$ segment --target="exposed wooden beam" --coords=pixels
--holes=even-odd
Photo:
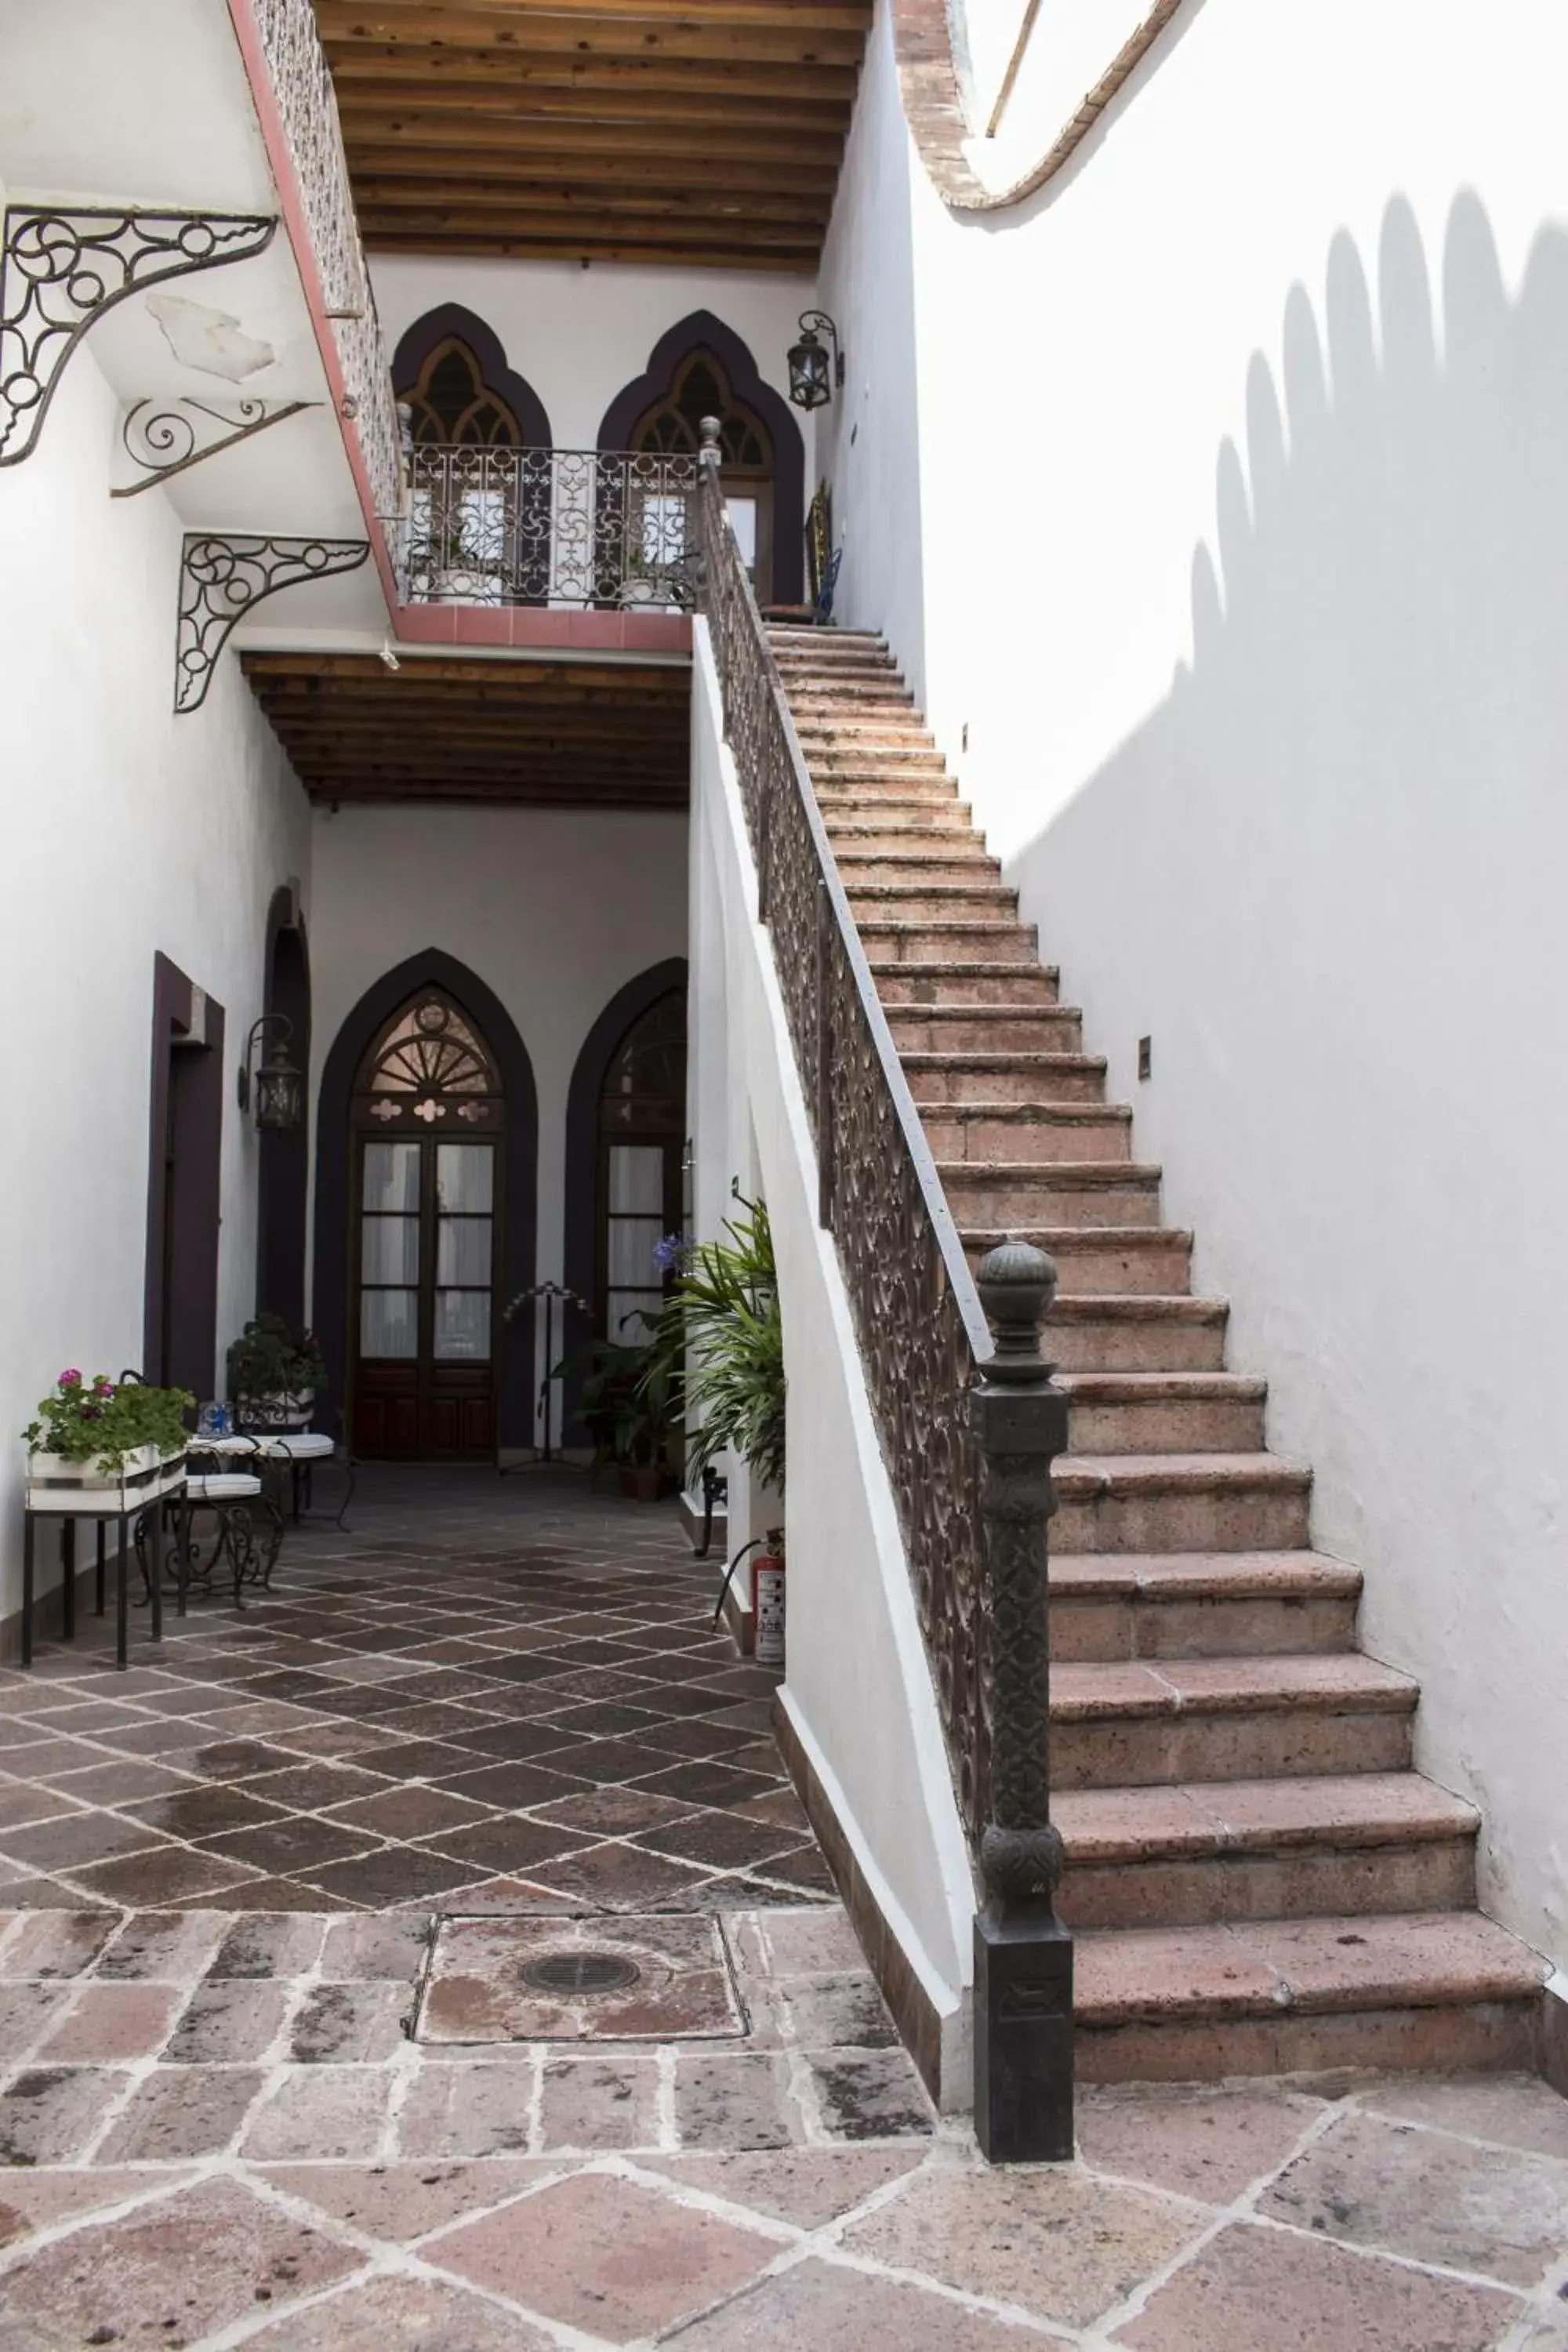
[[[752,250],[735,245],[698,247],[623,242],[565,241],[500,234],[444,234],[427,231],[413,234],[393,215],[374,223],[361,221],[363,240],[369,251],[393,253],[420,252],[447,257],[476,257],[551,261],[585,259],[605,263],[702,267],[810,277],[817,267],[819,247],[784,255]]]
[[[499,26],[526,26],[541,15],[572,19],[624,23],[628,28],[705,22],[772,29],[847,32],[865,38],[873,16],[872,0],[544,0],[542,6],[533,0],[369,0],[368,13],[374,16],[444,20],[449,17],[489,19]]]
[[[459,226],[470,226],[477,214],[485,225],[508,229],[515,220],[525,232],[531,221],[578,224],[586,216],[600,234],[605,220],[616,215],[617,229],[627,225],[621,216],[707,228],[713,221],[790,229],[791,234],[770,241],[800,246],[826,228],[829,209],[822,202],[762,195],[753,189],[704,186],[696,189],[605,186],[590,181],[564,183],[542,181],[412,184],[378,179],[361,184],[358,200],[363,210],[384,214],[398,211],[431,218],[458,215]]]
[[[411,110],[452,120],[485,115],[544,122],[579,121],[593,125],[639,122],[701,127],[707,132],[746,128],[840,139],[851,116],[849,94],[792,94],[771,82],[763,93],[738,92],[731,76],[716,88],[692,87],[687,70],[673,71],[666,83],[622,77],[594,86],[576,74],[522,78],[513,66],[505,80],[459,74],[437,57],[426,61],[394,57],[367,67],[359,53],[345,53],[333,73],[341,117],[348,139],[361,135],[363,117],[403,116]]]
[[[510,50],[534,55],[564,54],[578,57],[644,56],[709,61],[773,62],[802,67],[826,64],[858,68],[864,47],[864,29],[796,32],[784,26],[706,23],[683,16],[617,20],[599,11],[574,16],[530,8],[513,19],[468,8],[446,10],[360,5],[360,0],[316,0],[317,19],[326,44],[439,44],[454,50]]]
[[[362,116],[350,116],[344,129],[351,162],[362,148],[434,149],[449,162],[473,150],[482,153],[605,153],[666,158],[683,168],[723,160],[755,161],[761,154],[793,166],[835,173],[842,142],[833,134],[765,132],[753,126],[715,131],[695,142],[690,126],[637,122],[616,124],[543,121],[533,115],[513,119],[493,110],[479,117],[461,110],[389,111],[367,129]]]
[[[576,145],[570,148],[531,147],[455,151],[433,142],[428,147],[366,144],[350,149],[356,194],[363,201],[378,184],[393,181],[401,186],[524,183],[536,180],[589,180],[625,186],[737,187],[782,197],[810,198],[826,211],[832,205],[834,172],[816,162],[803,164],[786,153],[773,155],[763,142],[751,156],[713,156],[694,162],[661,151]]]
[[[465,202],[447,206],[390,207],[367,204],[361,217],[373,235],[398,226],[411,235],[530,237],[542,241],[557,236],[565,246],[618,244],[633,255],[643,239],[644,217],[635,212],[625,217],[609,209],[558,212],[541,203],[504,209]],[[764,222],[747,217],[726,217],[715,209],[700,207],[678,218],[647,219],[647,237],[672,250],[689,252],[720,243],[749,251],[777,249],[791,253],[816,249],[810,230],[795,224]]]
[[[526,657],[506,660],[445,656],[410,656],[407,666],[392,674],[375,654],[245,650],[240,657],[247,677],[372,680],[390,693],[405,692],[413,681],[485,688],[504,685],[524,694],[548,684],[584,685],[605,689],[638,684],[660,691],[670,678],[689,682],[686,667],[644,662],[558,661]]]

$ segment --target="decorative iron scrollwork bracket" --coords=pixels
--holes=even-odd
[[[110,488],[111,499],[130,498],[320,403],[305,401],[269,402],[256,396],[215,404],[194,396],[183,396],[163,404],[149,398],[136,403],[128,410],[121,426],[121,444],[132,463],[143,470],[142,479]]]
[[[181,715],[195,710],[205,699],[214,667],[232,629],[262,598],[287,587],[357,570],[370,555],[369,541],[321,538],[191,533],[183,541],[178,613],[174,709]]]
[[[977,1287],[995,1341],[995,1352],[971,1394],[972,1424],[981,1456],[981,1505],[988,1573],[988,1643],[992,1725],[990,1811],[979,1848],[986,1905],[974,1922],[975,2129],[982,2151],[992,2162],[1070,2159],[1073,2151],[1072,1942],[1053,1905],[1063,1865],[1061,1839],[1049,1820],[1047,1591],[1047,1524],[1056,1507],[1050,1464],[1067,1444],[1067,1403],[1040,1352],[1040,1327],[1057,1287],[1054,1262],[1031,1244],[1010,1241],[989,1253],[976,1274]]]
[[[94,320],[132,293],[153,284],[251,257],[265,249],[276,231],[276,219],[268,216],[12,205],[5,208],[0,255],[0,466],[18,463],[34,449],[62,369]]]

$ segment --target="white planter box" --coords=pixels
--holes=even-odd
[[[104,1474],[94,1461],[76,1462],[41,1452],[29,1454],[26,1500],[29,1510],[109,1517],[142,1509],[178,1486],[184,1478],[185,1454],[163,1457],[153,1445],[132,1449],[120,1467]]]

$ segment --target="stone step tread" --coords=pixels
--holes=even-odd
[[[1069,1866],[1091,1864],[1131,1864],[1175,1858],[1312,1847],[1352,1849],[1474,1838],[1481,1823],[1479,1810],[1414,1771],[1065,1790],[1052,1796],[1051,1815],[1063,1838]]]
[[[1058,1025],[1081,1020],[1081,1009],[1074,1005],[1025,1002],[988,1003],[979,1007],[970,1004],[924,1004],[894,1008],[900,1013],[909,1013],[936,1023],[1044,1019]]]
[[[1017,1126],[1091,1124],[1110,1122],[1130,1126],[1133,1116],[1131,1106],[1118,1103],[1043,1100],[1022,1103],[1006,1099],[925,1103],[920,1108],[933,1118],[970,1124],[986,1120]],[[1058,1057],[1063,1061],[1078,1061],[1079,1057]],[[939,1067],[944,1057],[936,1057]],[[973,1164],[994,1165],[989,1161]]]
[[[1027,1242],[1049,1254],[1089,1248],[1106,1252],[1147,1250],[1152,1252],[1192,1247],[1194,1237],[1193,1230],[1161,1226],[1110,1226],[1089,1228],[1071,1226],[1007,1227],[961,1226],[960,1236],[966,1250],[985,1251],[1010,1240]]]
[[[944,880],[934,885],[929,878],[881,883],[866,880],[847,872],[844,877],[846,888],[858,906],[868,914],[884,907],[894,910],[910,900],[923,900],[940,895],[943,901],[959,906],[969,900],[993,904],[1000,903],[1016,904],[1017,892],[983,875],[973,880]]]
[[[1057,1375],[1057,1385],[1075,1402],[1084,1403],[1110,1403],[1181,1402],[1261,1402],[1268,1397],[1268,1381],[1258,1377],[1205,1370],[1063,1370]]]
[[[1018,1161],[937,1160],[934,1163],[946,1191],[961,1191],[964,1183],[1063,1189],[1105,1185],[1158,1188],[1163,1176],[1160,1164],[1128,1160]],[[1109,1296],[1114,1310],[1138,1297],[1140,1304],[1146,1304],[1141,1294],[1075,1294],[1070,1303],[1073,1312],[1098,1310]],[[1069,1306],[1068,1298],[1059,1293],[1051,1312],[1055,1316]],[[1082,1231],[1097,1234],[1106,1228],[1086,1227]],[[1205,1302],[1223,1306],[1224,1302]]]
[[[1243,1453],[1173,1453],[1064,1455],[1057,1456],[1052,1475],[1060,1499],[1079,1503],[1099,1496],[1215,1491],[1299,1490],[1311,1484],[1311,1466],[1268,1452]]]
[[[930,984],[943,978],[1006,978],[1016,982],[1023,967],[1015,962],[993,960],[952,958],[929,961],[919,968],[921,978]],[[867,962],[873,975],[909,977],[909,968],[897,959],[882,958],[869,952]],[[1054,984],[1060,979],[1057,966],[1035,966],[1039,975]],[[956,1004],[950,1008],[953,1013],[974,1013],[976,1007]],[[938,1005],[921,1003],[919,1010],[932,1013],[942,1009]],[[1026,1005],[1020,1009],[1028,1011],[1043,1009],[1038,1005]],[[979,1009],[989,1012],[994,1008],[988,1005]]]
[[[1116,1722],[1178,1717],[1320,1711],[1413,1713],[1419,1697],[1416,1680],[1356,1652],[1059,1663],[1051,1669],[1050,1716],[1054,1723]]]
[[[1303,1599],[1354,1599],[1362,1592],[1361,1570],[1306,1548],[1284,1552],[1187,1553],[1051,1553],[1047,1565],[1051,1597],[1064,1602],[1079,1599],[1184,1603],[1196,1600]]]
[[[1074,2011],[1079,2027],[1101,2028],[1194,2019],[1277,2015],[1283,2011],[1324,2012],[1535,2000],[1550,1970],[1527,1945],[1477,1912],[1442,1912],[1250,1922],[1205,1927],[1088,1932],[1076,1937]]]
[[[1104,1074],[1108,1066],[1105,1056],[1047,1049],[1002,1051],[917,1049],[901,1049],[900,1057],[906,1070],[988,1073],[1017,1072]],[[1047,1008],[1031,1008],[1037,1013]],[[951,1108],[975,1108],[972,1105]]]
[[[938,917],[901,920],[890,916],[879,916],[864,923],[862,928],[879,936],[891,935],[910,938],[944,937],[985,938],[1001,934],[1016,938],[1021,930],[1030,935],[1033,927],[1020,925],[1016,918]]]
[[[1047,1355],[1050,1322],[1110,1322],[1211,1324],[1227,1319],[1230,1307],[1225,1298],[1178,1293],[1058,1293],[1045,1328]],[[1070,1170],[1092,1163],[1053,1163]]]

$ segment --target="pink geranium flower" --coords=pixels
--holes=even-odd
[[[73,1386],[79,1386],[83,1378],[80,1370],[73,1368],[66,1370],[60,1374],[58,1384],[62,1391]]]

